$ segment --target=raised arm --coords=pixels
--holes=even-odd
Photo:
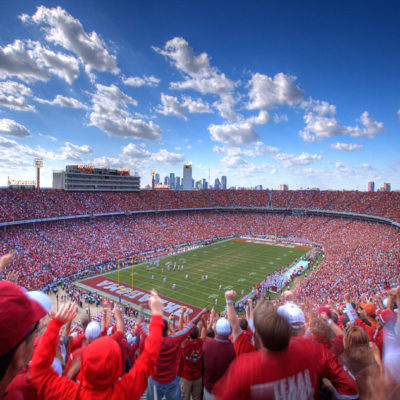
[[[225,295],[227,311],[228,320],[231,326],[233,338],[233,342],[235,341],[237,337],[241,334],[242,330],[240,327],[239,321],[238,317],[234,308],[234,303],[233,303],[236,296],[236,292],[234,290],[230,290],[225,292]]]
[[[76,398],[79,387],[79,385],[65,377],[60,377],[52,368],[52,363],[56,353],[60,328],[66,323],[73,320],[76,316],[77,310],[77,306],[73,303],[69,302],[62,305],[52,321],[50,321],[33,355],[32,360],[29,366],[29,376],[38,393],[39,397],[49,400]]]

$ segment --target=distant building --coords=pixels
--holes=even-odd
[[[175,175],[174,173],[170,173],[169,178],[170,189],[173,190],[175,189]]]
[[[280,190],[282,191],[286,191],[290,189],[289,188],[287,184],[281,184],[280,186]]]
[[[182,189],[185,190],[192,190],[194,185],[193,186],[192,171],[192,165],[183,165],[183,170]]]
[[[263,186],[261,185],[257,185],[256,187],[255,185],[255,190],[263,190]]]
[[[35,189],[37,184],[37,182],[33,180],[27,180],[9,179],[8,177],[8,188],[11,189]]]
[[[160,177],[159,173],[156,173],[155,176],[155,184],[160,184]]]
[[[181,188],[180,177],[178,176],[176,177],[175,178],[175,190],[180,190]]]
[[[170,190],[170,188],[169,184],[164,184],[158,183],[160,184],[156,184],[155,187],[156,190]]]
[[[375,184],[372,180],[371,182],[368,182],[368,192],[374,192],[375,190]]]
[[[140,177],[136,175],[131,176],[128,169],[121,168],[117,169],[103,168],[96,168],[92,166],[84,165],[67,165],[65,171],[53,171],[53,189],[60,189],[78,191],[140,191]]]
[[[219,178],[216,178],[215,181],[214,185],[214,189],[220,189],[221,185]]]
[[[169,177],[167,176],[165,176],[164,181],[164,185],[169,185],[170,181],[169,182]]]
[[[203,178],[202,181],[202,189],[208,189],[208,181],[207,183],[206,179]]]
[[[226,176],[222,176],[221,179],[221,188],[223,189],[227,189],[227,178]]]
[[[389,183],[384,183],[383,187],[383,191],[390,192],[391,190],[391,184]]]

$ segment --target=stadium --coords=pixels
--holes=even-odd
[[[156,288],[164,305],[164,316],[171,320],[200,316],[203,306],[213,307],[218,316],[226,313],[225,294],[234,289],[239,295],[235,300],[235,310],[240,314],[245,312],[248,301],[256,302],[261,299],[277,299],[290,287],[303,308],[321,306],[328,303],[333,308],[343,302],[343,293],[349,294],[354,302],[360,303],[398,284],[400,252],[400,195],[394,192],[382,193],[299,191],[206,190],[196,191],[168,191],[146,190],[131,192],[80,192],[48,189],[34,190],[2,189],[0,193],[2,214],[1,253],[14,253],[12,261],[2,274],[17,273],[19,284],[28,289],[62,293],[60,305],[69,298],[78,302],[82,308],[94,301],[98,304],[118,303],[125,310],[124,323],[133,330],[140,312],[151,313],[147,303],[151,297],[150,290]],[[92,319],[101,321],[102,313],[96,308]],[[183,306],[187,316],[182,315]]]

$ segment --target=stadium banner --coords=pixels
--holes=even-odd
[[[117,300],[121,297],[124,302],[148,308],[148,301],[151,296],[150,291],[141,288],[133,287],[121,282],[118,285],[118,281],[103,276],[99,276],[91,278],[79,282],[79,286],[87,286],[88,288],[97,292],[102,292],[106,295],[114,296]],[[172,314],[177,318],[179,318],[182,306],[186,306],[191,318],[198,314],[201,310],[200,308],[160,295],[160,297],[164,305],[164,315],[168,316]]]

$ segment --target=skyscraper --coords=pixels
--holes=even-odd
[[[368,192],[374,192],[375,190],[375,184],[372,180],[371,182],[368,182]]]
[[[383,186],[384,191],[389,192],[391,191],[391,184],[389,183],[384,183]]]
[[[183,177],[182,182],[183,190],[192,190],[193,187],[192,182],[192,165],[183,165]]]
[[[160,182],[160,177],[159,173],[156,173],[155,176],[155,184],[159,184]]]
[[[223,189],[227,189],[227,178],[226,176],[222,176],[221,179],[221,188]]]
[[[178,176],[176,177],[175,178],[175,190],[180,190],[181,188],[180,177]]]
[[[221,187],[220,183],[219,178],[216,178],[215,181],[214,185],[214,189],[220,189],[220,185]]]
[[[164,184],[167,185],[169,185],[169,177],[167,176],[165,176],[164,180]]]
[[[169,182],[171,191],[172,190],[176,189],[175,188],[175,175],[174,173],[170,173]]]

